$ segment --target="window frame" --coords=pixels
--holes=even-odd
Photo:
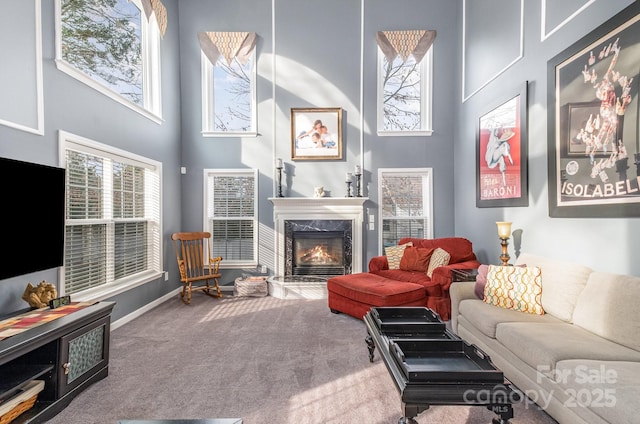
[[[215,112],[214,71],[214,66],[201,50],[201,87],[202,91],[201,95],[202,103],[202,128],[201,133],[203,137],[232,137],[236,136],[249,137],[257,137],[257,96],[256,91],[257,69],[257,57],[256,48],[254,48],[249,55],[251,63],[250,77],[251,101],[251,124],[252,130],[248,131],[215,131],[215,118],[212,122]],[[222,54],[218,60],[225,60]]]
[[[209,225],[209,202],[210,204],[209,194],[214,189],[209,187],[209,180],[211,176],[237,176],[239,175],[254,178],[253,209],[253,242],[253,260],[231,260],[224,257],[220,264],[220,269],[231,269],[254,268],[258,266],[258,256],[259,238],[258,202],[258,169],[252,168],[224,169],[213,168],[203,169],[203,231],[211,233],[213,238],[213,232]],[[250,218],[242,218],[247,220]],[[216,241],[212,240],[213,244]]]
[[[423,193],[427,192],[427,198],[423,198],[423,206],[425,215],[421,216],[405,217],[399,217],[395,220],[408,219],[418,219],[423,218],[426,222],[424,228],[425,233],[423,237],[428,239],[433,238],[434,233],[433,218],[433,168],[378,168],[378,197],[379,201],[378,206],[378,237],[379,255],[384,255],[384,224],[385,220],[395,218],[384,215],[384,197],[382,191],[383,178],[390,175],[399,177],[406,176],[421,176],[423,179],[423,185],[425,189]]]
[[[160,44],[161,36],[159,26],[153,13],[150,19],[147,19],[140,0],[128,0],[141,10],[141,50],[143,73],[143,106],[137,104],[124,97],[119,93],[104,85],[62,58],[62,0],[55,0],[55,62],[57,69],[117,102],[134,111],[159,124],[163,123],[162,112],[161,83],[161,48]]]
[[[432,45],[424,56],[419,64],[420,74],[420,79],[421,129],[401,131],[397,130],[388,131],[383,129],[384,117],[384,109],[383,105],[384,93],[384,77],[382,71],[382,67],[385,61],[385,57],[381,49],[377,47],[377,136],[431,136],[433,133],[432,112],[433,108],[433,55],[434,45]],[[402,60],[398,58],[395,60]]]
[[[150,159],[77,135],[59,129],[59,163],[67,170],[66,155],[67,150],[72,150],[105,158],[119,161],[136,166],[145,168],[147,172],[152,172],[157,181],[157,187],[145,187],[145,204],[152,203],[146,211],[144,218],[136,218],[135,222],[145,220],[150,224],[147,235],[147,269],[130,276],[125,277],[118,280],[109,280],[104,284],[73,293],[74,299],[78,301],[101,300],[107,299],[151,281],[159,279],[164,273],[163,267],[162,188],[162,164],[157,161]],[[81,219],[82,223],[77,225],[89,225],[103,222],[108,225],[126,221],[131,219],[122,218],[118,221],[113,218],[113,209],[106,210],[102,219]],[[66,291],[66,271],[63,265],[59,270],[59,294],[64,295]],[[108,235],[113,236],[107,243],[110,252],[104,262],[114,261],[113,253],[116,249],[115,236],[111,230]],[[104,176],[105,187],[110,190],[113,197],[112,177],[112,173]],[[104,203],[103,208],[109,208],[113,202]],[[65,242],[65,262],[66,260],[66,240]],[[67,218],[65,222],[71,221]]]

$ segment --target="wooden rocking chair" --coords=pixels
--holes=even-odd
[[[203,291],[204,293],[213,297],[222,297],[218,279],[222,276],[219,272],[219,268],[222,257],[210,257],[211,247],[210,240],[212,235],[208,232],[179,232],[171,235],[174,246],[180,274],[180,279],[183,284],[181,293],[181,297],[184,303],[189,304],[191,300],[191,295],[193,291]],[[209,284],[212,280],[213,284]]]

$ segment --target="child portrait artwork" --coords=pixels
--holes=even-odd
[[[291,108],[291,114],[292,160],[301,160],[342,159],[342,136],[341,132],[342,118],[342,110],[338,108]]]

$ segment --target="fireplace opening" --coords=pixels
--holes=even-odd
[[[320,276],[320,277],[351,274],[352,270],[352,222],[348,220],[284,220],[284,276]]]
[[[315,232],[297,231],[293,231],[293,275],[340,275],[344,274],[345,269],[344,248],[344,232],[338,231]]]

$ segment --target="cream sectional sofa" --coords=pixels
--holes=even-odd
[[[542,273],[542,305],[545,311],[544,315],[524,313],[487,304],[475,295],[473,282],[454,282],[450,289],[452,304],[451,327],[456,334],[485,351],[493,362],[520,391],[560,423],[597,423],[628,424],[640,422],[640,416],[636,410],[640,396],[640,277],[593,271],[585,266],[523,253],[515,263],[541,267]]]

